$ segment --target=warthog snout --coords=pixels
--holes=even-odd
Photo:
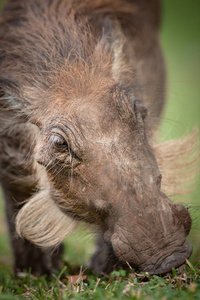
[[[151,200],[152,207],[145,212],[139,212],[136,216],[127,212],[126,218],[119,218],[114,227],[113,233],[108,234],[108,232],[105,233],[105,238],[107,242],[111,242],[114,252],[121,262],[125,263],[126,262],[140,270],[152,274],[162,274],[170,271],[174,267],[178,267],[184,263],[187,258],[189,258],[192,253],[192,246],[185,240],[191,227],[191,219],[189,214],[185,208],[181,205],[172,204],[168,199],[162,200],[159,199],[154,205]],[[133,222],[137,222],[137,225]]]

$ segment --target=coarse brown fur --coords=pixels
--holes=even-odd
[[[179,141],[171,141],[161,144],[155,143],[155,135],[164,105],[165,93],[165,69],[158,38],[160,19],[160,5],[158,0],[85,0],[8,0],[3,12],[0,23],[0,142],[0,178],[5,196],[8,221],[14,253],[16,271],[30,268],[37,273],[47,273],[58,267],[61,250],[52,252],[52,247],[59,245],[66,236],[70,235],[81,221],[87,223],[99,233],[99,247],[92,261],[94,272],[109,271],[116,265],[124,265],[127,261],[136,268],[153,273],[163,273],[183,263],[191,253],[191,247],[185,240],[191,226],[191,219],[187,210],[181,204],[173,204],[164,194],[187,192],[186,182],[190,183],[197,174],[199,154],[197,130]],[[16,230],[23,238],[16,237]],[[14,222],[16,214],[16,229]],[[163,176],[162,184],[160,171]]]

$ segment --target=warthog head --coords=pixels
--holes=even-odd
[[[171,270],[171,268],[180,266],[192,254],[192,246],[185,240],[191,228],[191,218],[187,210],[180,204],[172,203],[161,190],[161,183],[162,177],[157,164],[154,153],[148,141],[148,130],[146,129],[147,109],[141,101],[134,98],[131,92],[122,89],[117,86],[110,88],[104,87],[100,97],[95,96],[95,100],[80,98],[76,100],[66,102],[61,98],[53,108],[54,114],[43,118],[37,144],[36,155],[38,163],[44,166],[47,172],[50,184],[47,195],[36,194],[24,207],[17,217],[18,230],[26,237],[41,246],[50,246],[61,241],[63,237],[67,235],[76,221],[84,221],[97,226],[103,234],[105,243],[111,245],[115,255],[120,262],[129,264],[140,270],[149,272],[153,274],[164,273]],[[62,218],[66,215],[66,227],[59,218],[62,210]],[[37,220],[41,214],[41,222]],[[55,210],[56,205],[59,209]]]

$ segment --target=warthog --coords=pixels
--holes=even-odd
[[[31,268],[38,274],[47,273],[58,267],[63,239],[71,234],[80,222],[86,223],[98,236],[98,247],[91,261],[91,266],[96,273],[109,272],[115,267],[129,265],[141,271],[146,271],[152,274],[161,274],[181,265],[189,258],[192,252],[192,246],[185,240],[191,228],[191,218],[188,210],[180,204],[171,202],[165,195],[175,191],[173,184],[181,183],[176,171],[181,165],[179,158],[193,151],[197,134],[193,134],[186,139],[161,145],[156,144],[156,133],[165,98],[165,69],[158,38],[160,15],[159,0],[9,0],[6,5],[1,18],[0,31],[0,142],[0,177],[5,199],[8,222],[15,260],[15,271]],[[193,165],[194,157],[185,163]],[[174,167],[175,175],[171,172]]]

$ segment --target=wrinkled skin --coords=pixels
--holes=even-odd
[[[192,246],[185,240],[191,228],[191,219],[187,210],[180,204],[172,203],[161,190],[161,182],[162,178],[151,143],[164,105],[165,81],[165,74],[162,56],[158,41],[159,7],[158,1],[127,1],[123,12],[114,7],[114,3],[99,7],[90,0],[86,6],[81,6],[80,1],[70,1],[76,18],[70,15],[71,10],[66,1],[58,0],[41,2],[29,0],[32,4],[27,11],[26,6],[19,1],[9,1],[2,24],[0,35],[2,42],[0,48],[2,55],[0,79],[1,92],[0,151],[1,181],[5,196],[8,220],[15,257],[15,271],[31,268],[36,274],[48,273],[58,265],[61,250],[53,253],[51,249],[38,248],[35,244],[42,246],[48,226],[53,230],[60,222],[52,221],[54,212],[52,208],[49,224],[41,221],[51,202],[44,198],[45,205],[36,206],[37,195],[44,191],[58,210],[73,220],[85,222],[99,232],[98,248],[90,264],[95,273],[109,272],[116,266],[127,267],[127,262],[136,269],[154,274],[163,274],[183,264],[192,252]],[[21,225],[28,212],[32,214],[37,233],[37,240],[26,230],[31,224],[26,223],[23,230]],[[18,232],[26,239],[16,238],[13,216],[19,211],[17,222]],[[81,24],[81,12],[87,16],[86,20]],[[48,241],[48,248],[56,244]],[[28,211],[29,203],[33,205],[31,211]],[[55,5],[59,13],[54,15]],[[84,22],[90,22],[88,28]],[[123,46],[120,52],[118,44]],[[131,13],[129,5],[134,9]],[[36,212],[40,208],[41,215]]]

